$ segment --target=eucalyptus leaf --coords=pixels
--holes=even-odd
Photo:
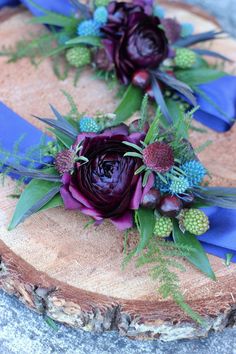
[[[124,94],[121,101],[115,111],[116,117],[113,124],[117,125],[127,120],[133,114],[140,109],[142,101],[143,95],[142,90],[130,84]]]
[[[190,263],[192,263],[195,267],[201,271],[210,278],[214,280],[216,279],[215,275],[212,269],[209,261],[207,255],[202,246],[196,237],[187,231],[184,234],[180,229],[177,220],[173,220],[173,236],[174,242],[178,245],[189,246],[191,250],[188,256],[186,256],[186,257]]]
[[[136,249],[136,254],[139,254],[148,244],[153,235],[154,228],[155,224],[155,220],[154,211],[150,209],[144,208],[139,208],[139,209],[135,211],[135,218],[138,230],[139,230],[140,234],[140,241]]]

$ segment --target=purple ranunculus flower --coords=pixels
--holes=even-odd
[[[168,56],[168,41],[162,28],[160,27],[161,23],[158,18],[148,13],[148,3],[141,0],[137,0],[135,4],[131,4],[123,2],[111,2],[108,7],[109,14],[107,23],[101,29],[104,36],[103,43],[105,49],[110,60],[114,64],[117,76],[123,84],[128,84],[131,80],[135,72],[140,69],[149,69],[158,67],[161,62]]]
[[[143,133],[133,133],[129,135],[128,131],[128,127],[124,125],[105,130],[102,134],[88,133],[79,134],[75,146],[82,142],[82,148],[78,154],[86,157],[89,161],[85,164],[76,164],[73,173],[64,173],[63,178],[63,185],[61,189],[61,194],[66,208],[71,209],[80,210],[83,214],[88,215],[95,219],[99,224],[103,219],[108,218],[121,230],[129,228],[133,226],[133,210],[138,209],[144,196],[150,189],[153,185],[154,179],[151,173],[147,184],[143,189],[142,184],[142,179],[140,175],[134,175],[135,170],[141,165],[141,159],[130,157],[124,157],[125,153],[132,149],[121,142],[126,141],[138,144],[144,137]]]

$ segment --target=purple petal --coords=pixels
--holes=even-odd
[[[71,185],[69,187],[69,191],[70,191],[74,199],[76,200],[86,207],[89,208],[93,209],[93,207],[86,198],[86,197],[83,196],[78,189],[75,189],[77,188]]]
[[[80,211],[85,215],[90,216],[97,221],[102,221],[103,219],[103,218],[100,214],[99,212],[94,209],[91,209],[81,206]]]
[[[71,180],[71,176],[70,173],[64,173],[62,177],[62,182],[64,185],[68,185],[69,184]]]
[[[121,135],[128,136],[129,132],[128,126],[125,124],[123,123],[117,126],[112,127],[105,130],[104,130],[103,134],[100,135],[108,134],[108,136],[119,135]]]
[[[66,188],[65,186],[62,186],[60,190],[60,193],[64,203],[65,209],[74,210],[79,210],[81,208],[81,204],[73,198],[69,192]]]
[[[109,61],[113,63],[114,59],[113,60],[114,54],[114,46],[112,41],[107,39],[104,39],[103,41],[102,39],[102,43],[105,49],[107,56],[109,60]]]
[[[131,134],[130,134],[128,138],[128,142],[129,141],[135,144],[139,145],[141,140],[144,140],[145,136],[143,133],[135,132]]]
[[[142,179],[140,176],[139,179],[137,183],[135,191],[130,203],[130,209],[136,210],[137,209],[138,209],[141,202],[143,196],[142,189]]]
[[[123,231],[132,227],[133,227],[133,215],[131,211],[127,211],[126,213],[119,217],[112,218],[110,219],[112,223],[116,226],[119,231]]]
[[[142,201],[144,197],[149,191],[153,186],[154,184],[154,175],[155,174],[151,173],[148,178],[148,180],[146,186],[144,187],[141,199]]]
[[[86,138],[86,137],[91,138],[97,136],[97,134],[95,133],[81,133],[77,136],[76,143],[75,141],[74,146],[76,146]]]

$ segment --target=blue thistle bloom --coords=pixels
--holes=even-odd
[[[154,7],[153,14],[153,15],[159,18],[164,18],[165,16],[165,12],[164,8],[160,7],[162,6],[157,5]]]
[[[191,161],[186,162],[180,167],[183,171],[185,174],[190,186],[191,187],[199,185],[202,181],[206,174],[206,170],[205,168],[199,161],[195,160],[191,160]]]
[[[154,187],[160,191],[161,193],[162,194],[167,193],[169,192],[170,182],[168,178],[167,179],[165,175],[162,176],[167,180],[167,183],[166,183],[156,175],[155,178],[155,182]]]
[[[194,26],[190,23],[185,23],[181,25],[181,37],[186,37],[192,35],[194,31]]]
[[[99,126],[93,118],[84,116],[86,117],[82,117],[79,122],[79,127],[81,132],[86,132],[91,133],[89,132],[98,133],[99,131]]]
[[[172,194],[181,194],[185,192],[190,186],[189,185],[188,179],[184,177],[178,177],[180,178],[175,178],[171,180],[170,186],[169,189]]]
[[[82,22],[78,25],[78,27],[77,32],[79,36],[99,36],[101,35],[100,30],[101,24],[97,22],[94,20],[86,20]]]
[[[104,24],[107,22],[108,17],[108,13],[107,9],[103,6],[101,6],[97,8],[94,12],[94,13],[93,17],[96,22],[103,25]]]

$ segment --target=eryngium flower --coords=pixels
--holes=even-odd
[[[160,27],[161,24],[159,18],[145,14],[145,10],[142,6],[121,2],[111,2],[108,7],[108,12],[109,14],[107,24],[100,29],[105,38],[103,44],[112,63],[114,63],[117,76],[120,81],[124,84],[128,84],[130,81],[135,71],[139,69],[155,68],[168,56],[168,41],[163,30]]]
[[[61,189],[61,193],[66,209],[78,209],[83,213],[92,217],[99,223],[105,218],[110,218],[113,223],[121,230],[132,227],[133,223],[133,210],[138,209],[145,195],[153,185],[154,181],[153,175],[151,175],[145,188],[142,187],[142,179],[140,175],[135,175],[134,173],[141,163],[141,159],[130,157],[124,157],[125,152],[130,151],[130,147],[124,144],[123,141],[128,141],[138,145],[144,137],[142,133],[134,133],[129,135],[128,128],[124,125],[109,129],[98,135],[94,133],[83,133],[78,136],[76,144],[82,143],[82,148],[78,154],[85,157],[89,160],[86,164],[76,164],[72,174],[66,173],[63,176],[63,186]]]
[[[143,160],[145,165],[152,170],[156,172],[163,173],[169,171],[174,164],[174,156],[172,148],[167,143],[161,142],[154,142],[146,147],[143,151]]]

